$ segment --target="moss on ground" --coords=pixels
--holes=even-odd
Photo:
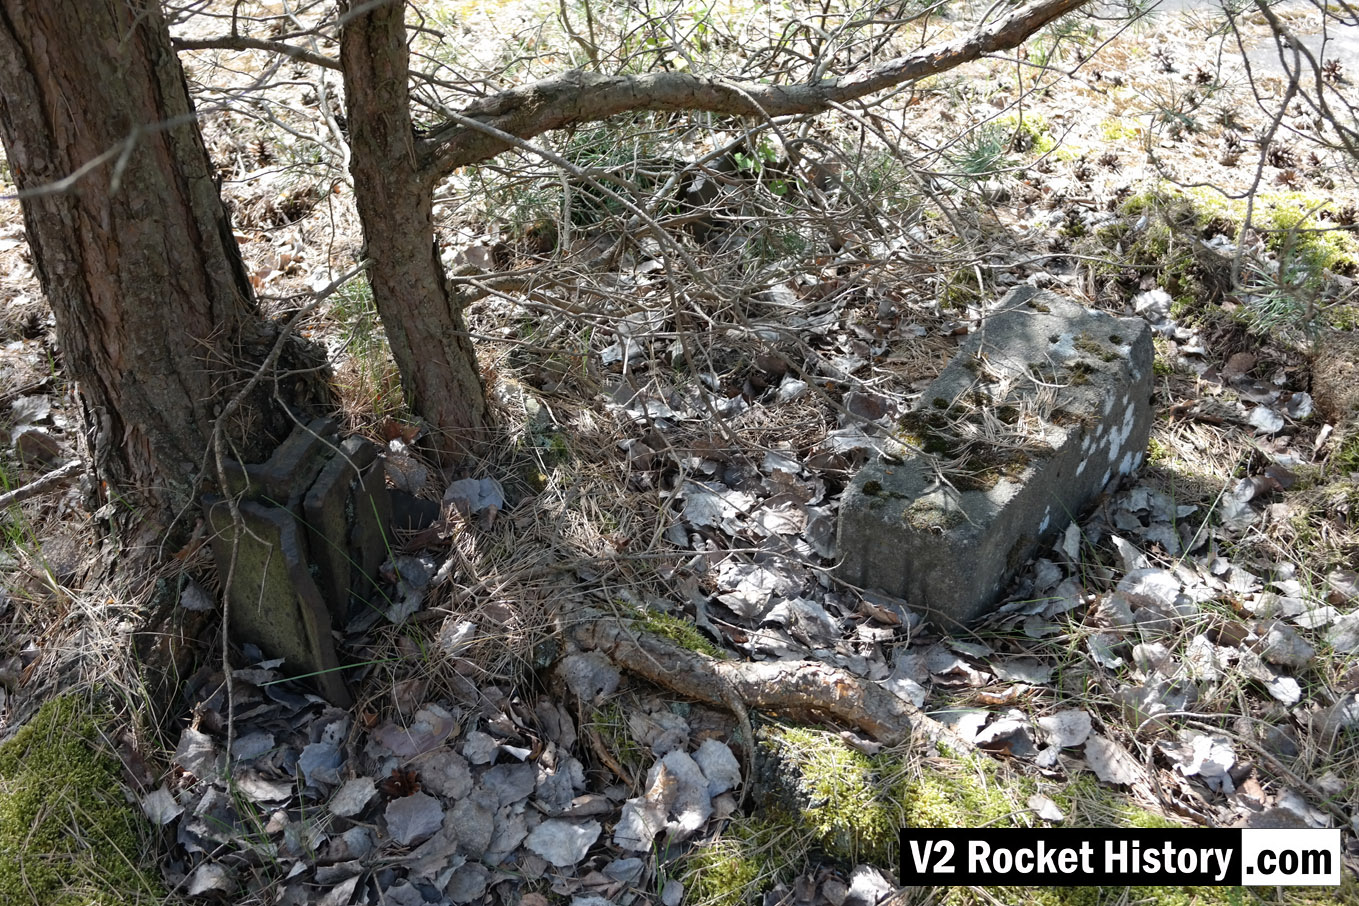
[[[686,883],[692,903],[704,906],[739,906],[758,901],[758,892],[778,882],[790,879],[799,867],[807,851],[793,840],[790,846],[790,831],[786,823],[751,817],[731,823],[721,837],[696,850],[687,866]]]
[[[118,761],[101,748],[97,719],[82,699],[72,694],[46,703],[26,726],[0,748],[0,903],[51,906],[123,906],[161,901],[164,895],[150,868],[144,865],[148,825],[123,797]]]
[[[1057,142],[1045,117],[1032,113],[1026,113],[1022,115],[1016,114],[996,120],[996,126],[1012,135],[1011,146],[1015,151],[1045,154],[1055,150]]]
[[[757,814],[730,822],[720,837],[699,850],[689,862],[686,884],[694,893],[693,903],[705,906],[732,906],[759,901],[759,894],[777,881],[790,881],[815,852],[847,866],[862,862],[883,865],[895,864],[904,807],[901,756],[868,756],[850,748],[835,734],[815,729],[783,726],[763,730],[761,744],[780,772],[780,794],[763,803]]]
[[[1341,444],[1329,457],[1330,468],[1336,474],[1343,477],[1355,472],[1359,472],[1359,426],[1351,431],[1349,436],[1342,440]]]
[[[796,797],[800,807],[799,821],[811,832],[818,846],[835,858],[884,864],[894,856],[904,815],[903,792],[895,778],[900,774],[896,759],[873,758],[846,746],[837,736],[820,730],[790,727],[768,733],[767,745],[776,758],[795,773]]]
[[[987,887],[978,892],[970,888],[953,888],[940,902],[949,906],[990,906],[995,903],[1028,903],[1034,906],[1127,906],[1132,903],[1150,906],[1270,906],[1319,906],[1359,903],[1359,884],[1346,876],[1339,888],[1317,888],[1295,887],[1274,888],[1229,886],[1220,887],[1174,886],[1127,887],[1119,886],[1091,887]]]

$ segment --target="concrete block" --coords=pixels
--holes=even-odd
[[[226,500],[208,497],[203,503],[213,532],[212,547],[220,572],[225,577],[231,563],[232,580],[228,588],[232,639],[237,643],[252,642],[271,656],[285,658],[284,669],[290,674],[306,677],[334,706],[347,707],[353,702],[342,675],[331,632],[330,612],[310,574],[303,532],[294,515],[287,510],[248,501],[238,503],[243,531],[238,531]]]
[[[352,518],[349,529],[349,545],[355,569],[353,591],[356,598],[365,603],[373,601],[378,591],[377,579],[380,566],[393,554],[394,542],[392,529],[395,525],[391,493],[386,484],[385,464],[379,460],[367,466],[355,487],[352,499]]]
[[[317,418],[305,426],[298,425],[264,464],[242,464],[228,459],[224,464],[228,486],[226,493],[254,500],[260,500],[282,506],[295,506],[336,448],[336,422],[329,418]]]
[[[344,440],[337,454],[327,461],[303,498],[302,507],[311,559],[317,568],[317,581],[335,617],[341,622],[348,611],[351,589],[361,553],[349,545],[349,524],[365,510],[372,507],[359,505],[359,486],[364,472],[377,458],[376,446],[362,437],[352,436]]]
[[[994,608],[998,594],[1020,566],[1086,508],[1110,481],[1140,466],[1151,428],[1152,336],[1144,320],[1091,311],[1047,292],[1021,287],[1009,292],[999,311],[965,342],[957,355],[897,427],[896,438],[919,452],[869,463],[855,476],[842,501],[838,534],[839,576],[852,584],[896,595],[944,629],[963,625]]]

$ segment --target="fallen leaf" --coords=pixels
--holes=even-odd
[[[1315,656],[1315,649],[1303,639],[1297,631],[1285,623],[1276,620],[1269,622],[1260,644],[1260,653],[1266,661],[1278,665],[1293,668],[1300,668],[1311,662]]]
[[[406,451],[406,445],[399,440],[392,440],[384,458],[384,465],[386,474],[397,488],[409,494],[417,494],[428,481],[429,474],[428,469]]]
[[[1069,709],[1039,718],[1036,722],[1050,745],[1061,747],[1072,747],[1082,745],[1091,733],[1091,717],[1088,711],[1077,709]]]
[[[1359,612],[1342,615],[1328,629],[1326,633],[1326,641],[1340,654],[1353,654],[1359,650]]]
[[[181,594],[179,604],[181,608],[193,612],[207,612],[213,610],[216,604],[211,595],[197,582],[190,580],[185,586]]]
[[[495,478],[486,477],[478,479],[467,478],[452,482],[445,491],[442,498],[442,504],[446,511],[456,512],[464,518],[478,517],[482,530],[489,530],[493,525],[495,517],[505,506],[504,490]]]
[[[740,765],[729,746],[717,739],[709,738],[702,743],[693,755],[693,759],[698,765],[708,783],[708,792],[710,796],[717,796],[740,785],[742,779]]]
[[[308,786],[332,785],[340,783],[338,769],[342,762],[342,754],[336,746],[327,742],[316,742],[305,746],[298,760],[298,765]]]
[[[372,738],[400,758],[408,759],[442,746],[447,738],[457,730],[457,720],[452,713],[437,705],[429,704],[417,711],[409,726],[403,727],[388,721],[373,731]]]
[[[645,796],[627,800],[624,804],[613,838],[613,843],[621,849],[639,852],[649,852],[656,836],[665,826],[664,805]]]
[[[203,896],[210,893],[232,894],[236,888],[235,877],[226,866],[215,862],[204,862],[198,866],[186,881],[187,893],[191,896]]]
[[[1046,821],[1059,821],[1065,819],[1065,814],[1053,800],[1044,795],[1036,793],[1029,797],[1026,804],[1029,808],[1035,812],[1036,816]]]
[[[444,820],[444,811],[437,799],[422,792],[417,792],[409,796],[394,799],[387,807],[384,813],[388,831],[396,842],[405,846],[428,837],[440,828]]]
[[[558,669],[571,692],[583,702],[592,703],[611,695],[618,687],[621,677],[618,671],[605,656],[597,652],[587,652],[569,655],[563,659]]]
[[[1142,777],[1142,768],[1127,750],[1116,742],[1097,734],[1091,734],[1085,744],[1086,761],[1099,779],[1105,782],[1122,785],[1131,785]]]
[[[143,797],[141,804],[144,812],[149,820],[157,826],[164,826],[182,814],[184,809],[176,800],[167,786],[162,786]]]
[[[351,817],[361,812],[377,791],[372,777],[360,777],[345,782],[330,799],[328,806],[331,812],[340,817]]]
[[[450,801],[455,801],[467,795],[474,785],[467,760],[450,748],[443,747],[421,755],[412,762],[412,767],[418,770],[423,788]]]
[[[211,737],[192,727],[188,727],[183,730],[173,761],[188,773],[199,779],[211,779],[216,777],[221,767],[221,755]]]
[[[453,904],[467,904],[479,901],[483,898],[489,886],[491,873],[487,867],[479,862],[468,862],[454,870],[444,888],[444,892]]]
[[[1234,378],[1241,377],[1249,373],[1255,366],[1257,360],[1255,356],[1248,352],[1240,352],[1231,356],[1223,367],[1221,373],[1224,378]]]
[[[1014,711],[990,724],[976,734],[973,741],[977,746],[994,751],[1004,752],[1016,757],[1031,758],[1037,753],[1037,748],[1031,739],[1029,720],[1018,712]]]
[[[501,807],[512,805],[525,799],[534,792],[537,781],[537,768],[532,762],[497,764],[482,773],[479,782],[485,791],[496,796]]]
[[[562,868],[574,865],[584,859],[590,848],[599,837],[602,829],[601,825],[595,821],[578,822],[560,819],[546,819],[530,832],[524,842],[526,847],[557,867]]]
[[[1053,665],[1043,663],[1035,659],[1022,657],[1001,661],[991,661],[990,666],[998,678],[1004,681],[1026,683],[1032,685],[1045,685],[1052,679]]]
[[[673,778],[674,796],[669,809],[670,820],[666,826],[672,840],[683,839],[703,826],[712,813],[711,798],[708,791],[708,781],[695,761],[681,749],[667,753],[652,770],[658,777],[661,769],[667,770]]]
[[[1256,433],[1273,434],[1283,429],[1285,422],[1284,418],[1276,412],[1262,404],[1252,409],[1247,418],[1248,423],[1256,429]]]

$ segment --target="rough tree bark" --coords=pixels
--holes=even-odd
[[[432,190],[438,175],[417,154],[415,133],[410,112],[404,2],[382,5],[350,18],[342,29],[341,56],[351,148],[351,168],[357,208],[362,221],[373,294],[410,405],[437,429],[436,448],[445,460],[455,461],[475,449],[485,425],[486,405],[478,365],[460,306],[451,297],[435,240],[432,213]]]
[[[193,519],[178,519],[194,506],[196,486],[217,414],[273,344],[276,333],[258,313],[157,0],[0,0],[0,133],[21,199],[35,266],[54,314],[63,369],[75,382],[102,502],[116,502],[114,518],[126,548],[152,542],[170,525],[192,527]],[[262,456],[292,425],[277,398],[295,389],[266,383],[240,409],[228,435],[242,460]]]

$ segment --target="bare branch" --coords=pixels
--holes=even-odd
[[[1013,49],[1050,21],[1082,6],[1088,0],[1037,0],[963,37],[926,48],[865,71],[806,84],[782,85],[731,81],[676,72],[612,76],[576,70],[479,100],[460,111],[462,115],[523,139],[566,126],[604,119],[630,111],[698,111],[741,116],[775,116],[816,113],[904,83],[944,72],[987,54]],[[433,132],[421,144],[421,157],[428,179],[436,179],[456,168],[490,158],[510,148],[511,144],[454,122]]]
[[[278,54],[299,61],[338,71],[340,67],[338,60],[283,42],[252,38],[240,35],[223,35],[204,39],[191,39],[175,38],[172,43],[176,51],[186,51],[216,49],[238,51],[257,50]]]
[[[84,470],[84,464],[77,460],[68,463],[17,489],[0,495],[0,511],[6,510],[11,506],[60,486]]]

